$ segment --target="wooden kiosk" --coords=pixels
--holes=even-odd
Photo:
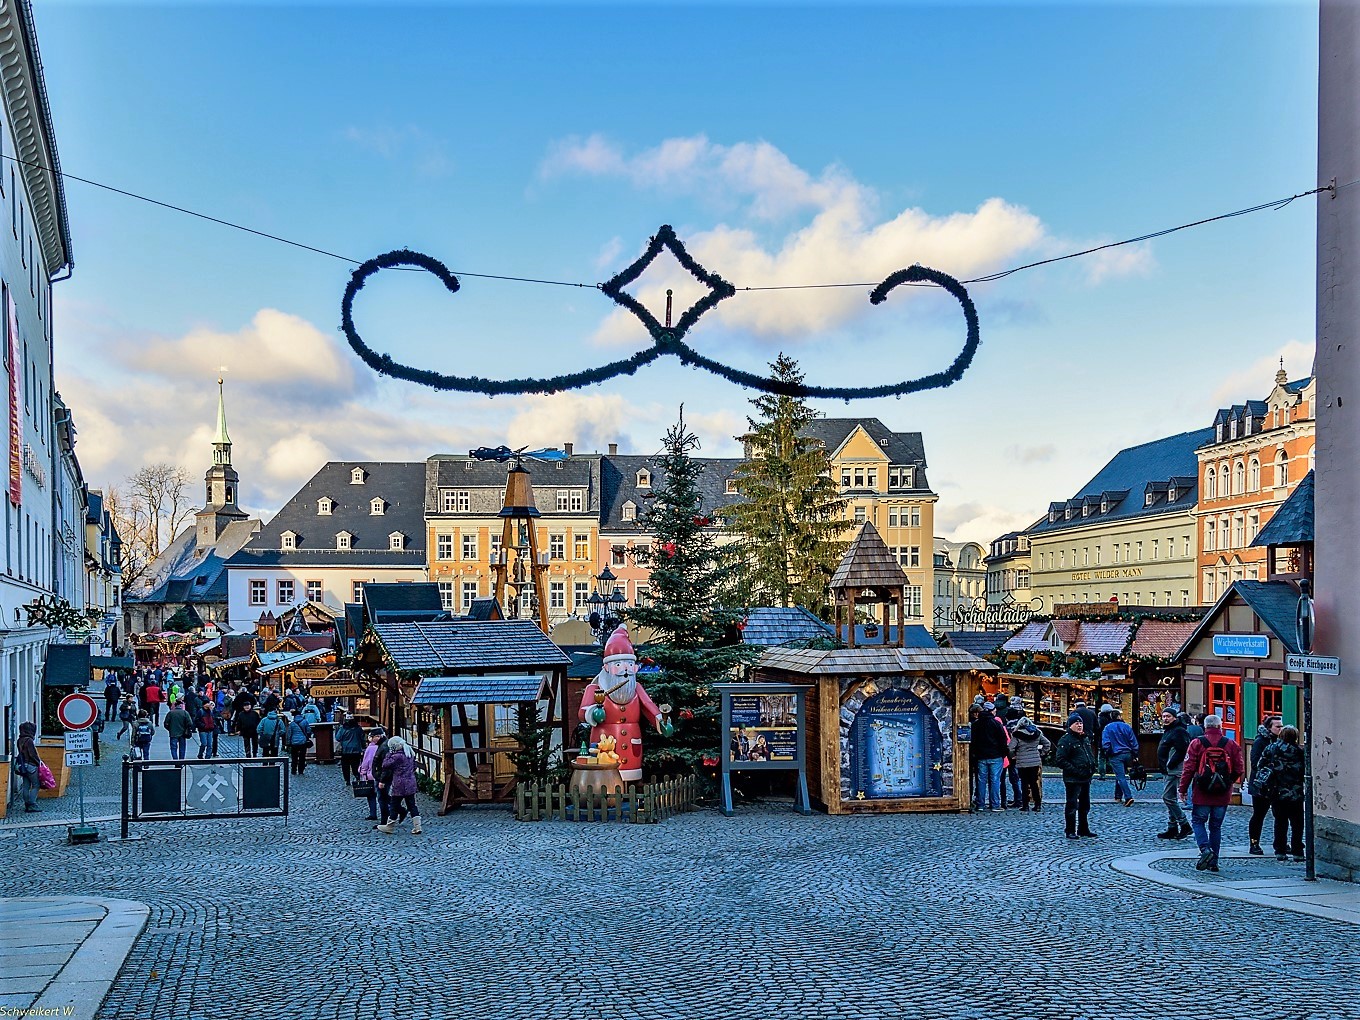
[[[806,684],[807,774],[813,802],[832,814],[926,811],[966,811],[969,806],[967,744],[959,742],[959,723],[966,723],[967,696],[973,671],[996,671],[998,667],[962,650],[905,646],[905,627],[897,625],[895,643],[888,646],[888,613],[885,608],[881,644],[819,648],[775,647],[766,651],[754,668],[753,681]],[[871,524],[865,524],[851,544],[830,584],[836,601],[838,629],[844,623],[853,642],[854,606],[897,604],[900,617],[906,575]]]

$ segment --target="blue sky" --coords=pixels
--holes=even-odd
[[[1316,12],[1308,5],[604,6],[49,4],[35,13],[64,170],[360,259],[408,245],[462,270],[597,283],[629,263],[660,223],[672,223],[700,260],[738,285],[876,280],[916,260],[964,277],[1227,211],[1310,188],[1315,174]],[[732,454],[750,394],[671,363],[571,395],[513,399],[446,395],[372,377],[337,333],[347,264],[68,182],[76,274],[57,288],[58,386],[74,407],[87,476],[112,484],[149,458],[205,469],[216,368],[226,365],[236,462],[248,506],[269,513],[327,458],[411,458],[503,441],[651,452],[682,400],[709,453]],[[1310,369],[1313,328],[1314,199],[974,288],[984,343],[971,371],[951,389],[906,399],[817,405],[831,415],[870,415],[925,436],[942,533],[985,541],[1074,491],[1120,447],[1207,424],[1218,404],[1266,393],[1280,354],[1293,375]],[[468,279],[452,298],[430,278],[388,274],[365,290],[356,316],[369,343],[399,358],[448,371],[505,376],[576,370],[642,347],[646,338],[597,292]],[[802,361],[811,382],[857,384],[913,376],[947,366],[962,340],[962,322],[943,294],[902,292],[872,311],[862,291],[737,295],[690,335],[697,348],[753,370],[784,349]]]

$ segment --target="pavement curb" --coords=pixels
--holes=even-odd
[[[1353,884],[1324,879],[1309,884],[1309,894],[1298,893],[1282,894],[1286,889],[1294,890],[1302,883],[1302,879],[1290,878],[1250,880],[1241,883],[1205,882],[1156,869],[1151,865],[1162,860],[1194,860],[1199,854],[1198,849],[1157,851],[1116,859],[1110,862],[1110,867],[1121,874],[1212,897],[1290,911],[1306,915],[1360,926],[1360,891]],[[1311,899],[1332,895],[1354,896],[1356,901],[1356,909],[1347,909],[1307,901]],[[1253,860],[1246,852],[1223,853],[1224,860]]]
[[[16,897],[3,900],[7,904],[75,903],[96,906],[105,911],[105,916],[77,947],[71,957],[34,999],[33,1007],[54,1011],[48,1014],[70,1020],[96,1020],[103,1002],[148,920],[150,909],[147,904],[131,900],[82,897]]]

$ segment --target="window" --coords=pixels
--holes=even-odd
[[[1247,515],[1247,543],[1254,541],[1259,531],[1259,513],[1253,512]]]
[[[918,545],[908,547],[908,562],[906,565],[912,567],[920,567],[921,563],[921,547]]]
[[[1233,472],[1233,490],[1234,494],[1239,494],[1245,491],[1245,466],[1241,461],[1237,461],[1234,465]]]
[[[1227,498],[1230,494],[1229,471],[1226,463],[1219,466],[1218,487],[1220,497]]]
[[[478,582],[474,580],[469,581],[465,580],[462,584],[462,592],[461,605],[463,610],[466,611],[470,609],[473,602],[479,595]]]
[[[1259,490],[1260,486],[1260,462],[1258,457],[1252,457],[1248,464],[1247,473],[1247,480],[1248,490],[1254,492]]]
[[[1220,549],[1227,549],[1231,548],[1229,541],[1229,519],[1225,516],[1219,520],[1219,539],[1218,544]]]
[[[1094,564],[1098,567],[1101,563],[1102,553],[1102,549],[1099,545],[1094,548]]]
[[[868,468],[866,475],[866,483],[868,488],[875,490],[877,490],[877,470],[874,468]]]
[[[623,504],[621,516],[623,521],[632,521],[636,520],[636,505],[631,501],[627,501]]]
[[[907,585],[904,591],[904,605],[905,615],[909,618],[919,618],[923,616],[922,605],[922,587],[918,585]]]
[[[639,469],[636,476],[636,485],[640,488],[650,488],[652,483],[651,480],[651,475],[649,471],[645,469]]]
[[[1083,547],[1082,552],[1082,566],[1089,566],[1089,547]]]
[[[902,466],[904,467],[889,467],[889,488],[893,489],[914,487],[914,467]]]
[[[854,522],[859,524],[866,523],[866,508],[861,505],[854,508]]]
[[[570,511],[576,513],[582,512],[584,502],[583,493],[579,490],[572,490],[569,495],[570,496],[569,503]]]
[[[561,581],[549,581],[549,610],[565,610],[565,582]]]
[[[441,489],[440,494],[441,512],[445,513],[466,512],[470,511],[470,492],[465,490]]]
[[[359,467],[354,467],[351,472],[350,484],[363,484],[365,479],[365,472],[363,468]]]
[[[639,583],[635,585],[635,598],[634,602],[635,606],[650,606],[650,586]]]
[[[1276,460],[1276,474],[1275,483],[1276,487],[1283,487],[1288,485],[1288,459],[1285,451],[1281,449],[1278,454]]]
[[[1019,568],[1016,572],[1016,579],[1015,584],[1017,589],[1028,589],[1030,586],[1030,571],[1026,568]]]
[[[1213,570],[1205,570],[1203,580],[1204,597],[1206,604],[1212,603],[1216,600],[1215,587],[1215,576]]]
[[[347,532],[341,532],[336,534],[336,549],[340,551],[350,550],[352,547],[352,535]]]
[[[385,512],[385,501],[381,498],[376,498],[371,501],[370,510],[370,515],[383,515]]]
[[[1151,545],[1151,557],[1154,561],[1159,558],[1159,554],[1160,544],[1159,540],[1153,539]]]
[[[306,594],[308,601],[320,603],[323,602],[324,592],[324,585],[322,581],[318,580],[309,580],[305,582]]]
[[[1150,491],[1145,494],[1145,506],[1151,506],[1155,498],[1155,494]]]
[[[852,475],[851,470],[847,467],[843,467],[841,470],[841,487],[847,489],[851,487],[852,479]]]
[[[565,534],[551,534],[549,537],[549,560],[565,560],[565,555],[566,538]]]
[[[738,483],[736,478],[727,478],[725,481],[725,488],[724,490],[726,494],[738,494]]]
[[[584,612],[588,610],[589,588],[589,582],[577,580],[573,584],[573,607],[576,612]]]
[[[1215,440],[1218,442],[1222,442],[1224,438],[1224,424],[1221,422],[1215,424]]]
[[[352,581],[352,602],[360,604],[363,600],[363,595],[365,584],[363,581]]]
[[[439,534],[436,538],[436,559],[445,561],[453,559],[453,535],[449,534]]]
[[[889,507],[888,514],[888,527],[898,527],[898,508],[894,507]]]
[[[1217,494],[1215,469],[1211,466],[1205,470],[1204,495],[1206,499],[1215,499]]]
[[[490,535],[489,547],[489,556],[492,563],[496,562],[500,556],[502,549],[502,535],[494,533]]]
[[[389,550],[394,551],[400,551],[405,549],[405,536],[397,531],[389,535]]]
[[[1120,563],[1120,547],[1118,543],[1114,543],[1113,548],[1113,563]]]
[[[573,559],[579,561],[590,560],[590,545],[589,536],[585,535],[573,535]]]
[[[439,581],[438,587],[442,609],[446,611],[452,611],[454,607],[454,591],[453,582],[449,581]]]
[[[295,583],[293,579],[279,579],[276,586],[277,594],[277,603],[282,606],[290,605],[294,602],[295,590]]]
[[[1190,603],[1189,602],[1190,594],[1189,590],[1181,590],[1181,605],[1184,607],[1188,607]]]
[[[286,531],[281,536],[281,550],[292,550],[296,549],[296,534],[291,531]]]
[[[560,512],[568,512],[570,504],[570,490],[560,489],[557,492],[557,510]]]
[[[913,506],[909,508],[910,510],[910,527],[917,528],[921,527],[920,514],[920,508],[917,506]]]
[[[249,582],[249,604],[252,606],[263,606],[267,604],[267,582],[263,579],[251,579]]]
[[[610,566],[624,566],[626,563],[626,550],[624,546],[618,545],[612,545],[610,552]]]
[[[323,497],[317,500],[317,511],[318,515],[331,515],[333,508],[333,500],[328,497]]]
[[[1171,484],[1168,489],[1168,503],[1174,503],[1178,497],[1178,490],[1174,484]]]
[[[1245,546],[1244,533],[1244,518],[1239,514],[1234,517],[1232,522],[1233,540],[1233,545],[1236,549]]]
[[[467,561],[476,561],[478,558],[478,536],[475,534],[462,534],[462,560]]]

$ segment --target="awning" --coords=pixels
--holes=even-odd
[[[268,661],[262,656],[261,664],[256,668],[256,672],[265,675],[274,673],[291,668],[301,663],[321,658],[332,654],[332,649],[328,647],[311,651],[287,654],[272,661]],[[265,653],[266,657],[271,653]]]
[[[544,696],[545,678],[537,675],[492,675],[480,676],[428,677],[421,680],[410,703],[414,705],[504,704],[538,701]]]
[[[48,646],[43,672],[44,686],[73,687],[86,688],[92,680],[90,646],[86,644],[52,644]]]
[[[252,661],[254,655],[247,655],[224,659],[210,665],[208,668],[214,671],[219,671],[236,666],[246,664]]]
[[[90,667],[101,669],[135,669],[135,659],[131,656],[122,657],[118,656],[96,656],[92,655],[90,659]]]
[[[207,653],[220,647],[221,641],[221,637],[219,636],[203,643],[195,647],[194,653],[198,655],[202,655]]]

